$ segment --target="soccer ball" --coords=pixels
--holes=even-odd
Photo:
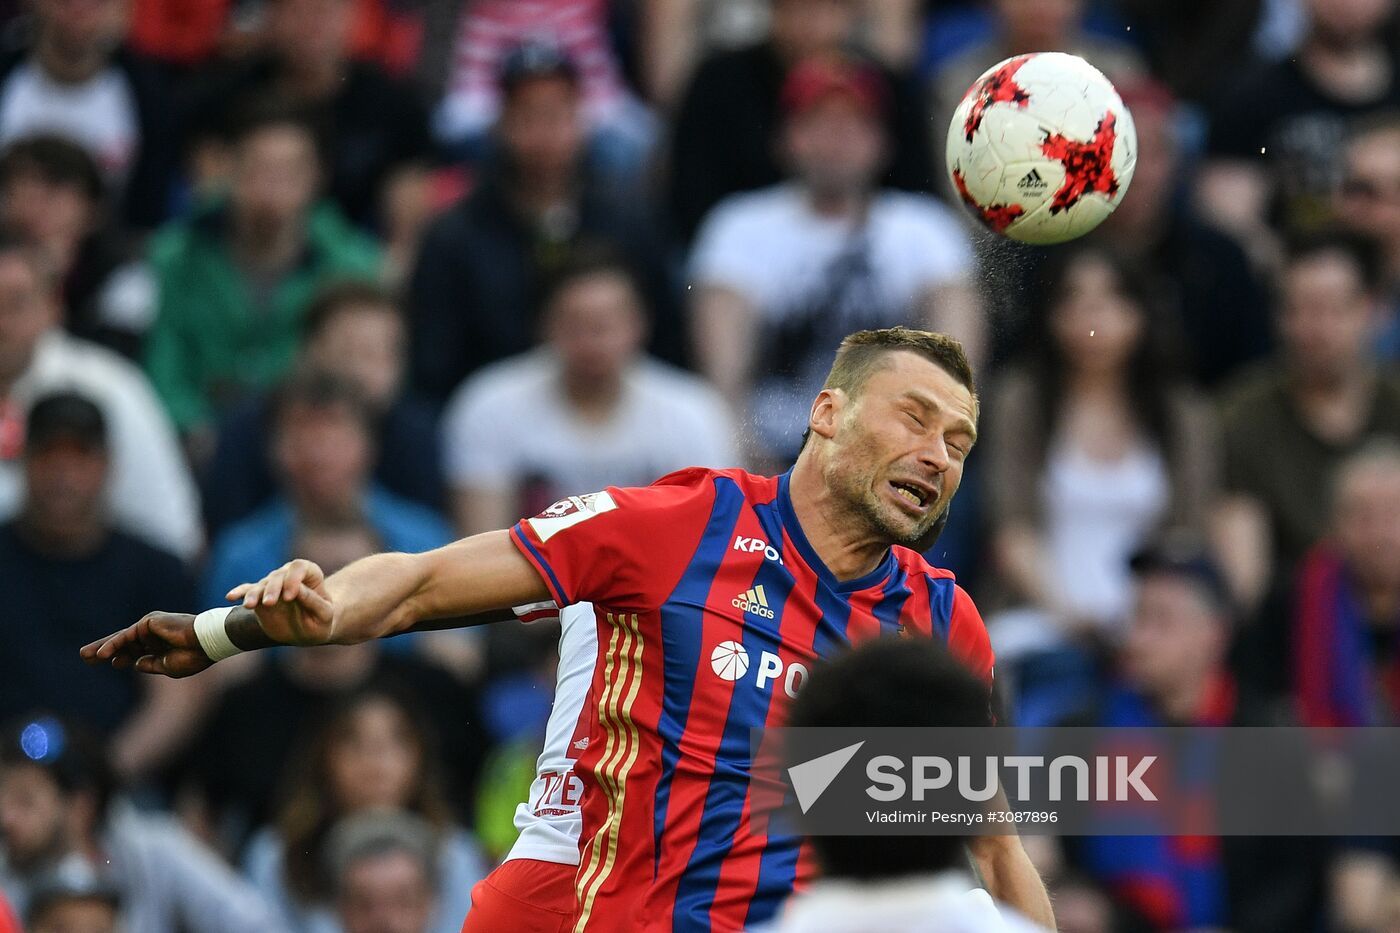
[[[1093,229],[1112,212],[1127,191],[1135,167],[1137,147],[1134,123],[1115,89],[1105,76],[1081,58],[1064,53],[1048,52],[1018,55],[993,66],[974,83],[954,113],[948,135],[946,164],[955,189],[974,215],[989,228],[1012,239],[1033,244],[1053,244],[1073,239]]]

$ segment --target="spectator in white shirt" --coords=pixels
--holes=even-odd
[[[601,245],[581,250],[557,276],[543,303],[544,346],[482,370],[457,389],[443,418],[446,467],[458,526],[466,534],[504,527],[564,496],[594,491],[610,485],[644,485],[682,466],[735,466],[732,424],[720,396],[700,380],[643,354],[647,316],[639,290],[620,258]]]
[[[825,58],[804,61],[790,72],[781,92],[785,119],[780,140],[792,177],[787,183],[725,199],[703,223],[692,258],[694,342],[701,368],[739,412],[752,414],[759,435],[756,455],[781,462],[797,452],[811,397],[819,389],[830,363],[830,348],[853,330],[903,324],[948,332],[959,338],[975,360],[985,343],[972,278],[975,257],[960,222],[950,210],[928,197],[878,188],[877,181],[891,150],[882,118],[890,93],[878,71],[857,61]]]
[[[139,369],[110,350],[67,335],[59,325],[61,314],[56,283],[48,264],[36,250],[16,241],[0,241],[0,518],[12,516],[22,499],[20,459],[26,411],[36,398],[54,391],[72,390],[98,401],[107,424],[111,465],[106,499],[115,524],[189,561],[198,553],[202,543],[197,493],[173,429],[151,387]]]

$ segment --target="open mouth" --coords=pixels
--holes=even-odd
[[[913,508],[921,510],[937,498],[937,492],[932,488],[912,483],[900,481],[891,481],[890,485],[897,495],[910,504]]]

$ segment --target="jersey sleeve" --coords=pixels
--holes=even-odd
[[[560,622],[560,611],[558,605],[551,600],[513,606],[512,611],[519,621],[526,624],[548,621]]]
[[[520,521],[510,530],[513,543],[539,572],[556,604],[561,607],[585,600],[612,607],[641,610],[655,608],[665,601],[696,551],[715,502],[714,482],[709,471],[695,470],[664,483],[638,488],[611,487],[601,492],[562,499],[534,517]]]
[[[994,657],[985,624],[972,599],[961,586],[955,586],[948,640],[950,650],[967,664],[971,670],[990,685],[993,678]]]

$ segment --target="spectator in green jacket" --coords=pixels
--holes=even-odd
[[[216,415],[250,392],[273,384],[287,372],[297,352],[303,317],[311,298],[328,279],[375,277],[381,260],[377,245],[351,227],[333,207],[316,199],[323,177],[315,133],[296,111],[269,107],[247,112],[232,130],[228,193],[183,222],[167,227],[154,238],[149,256],[159,292],[156,320],[148,340],[146,365],[153,382],[186,439],[196,440],[208,432]]]

